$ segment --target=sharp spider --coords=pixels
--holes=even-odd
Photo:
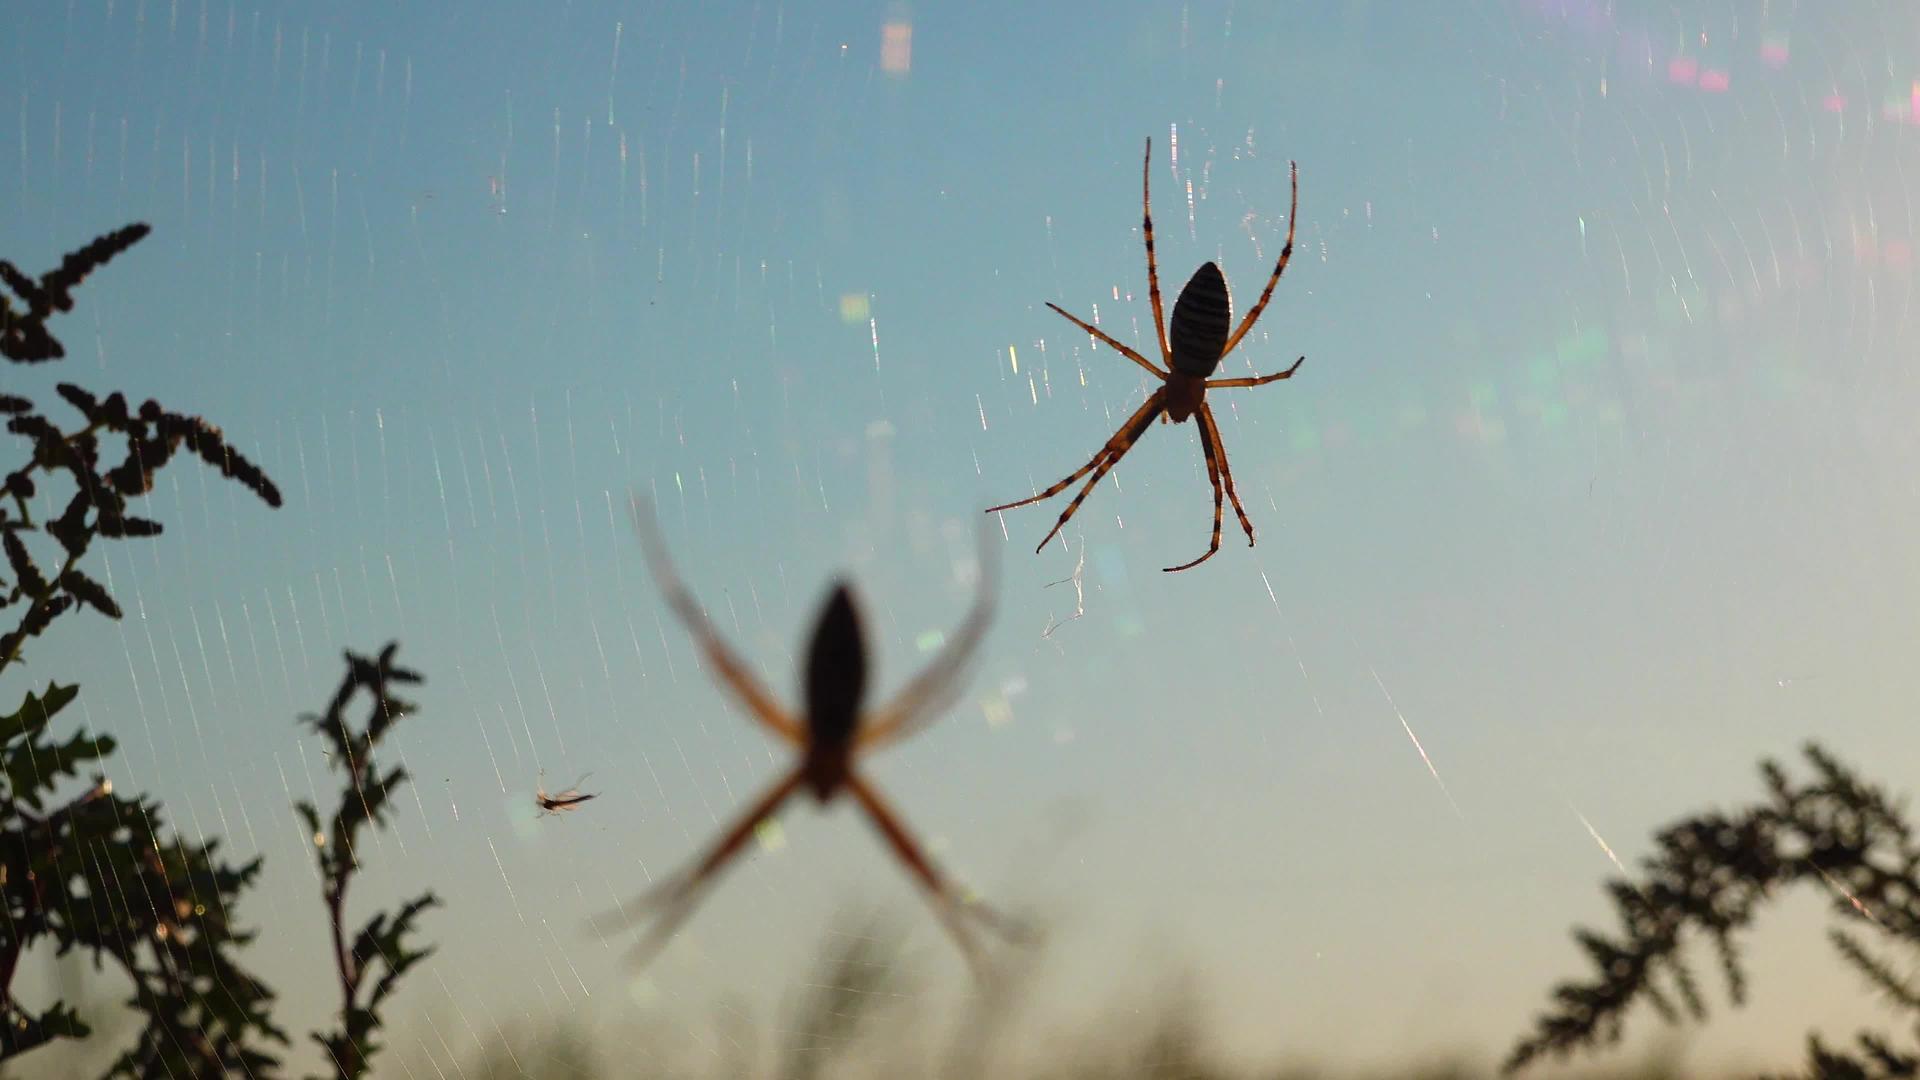
[[[565,790],[550,795],[544,788],[544,770],[540,770],[540,779],[537,783],[535,801],[540,810],[539,816],[557,815],[577,810],[584,802],[597,798],[599,793],[582,793],[578,788],[592,773],[584,774]]]
[[[592,920],[595,930],[623,929],[649,915],[658,916],[648,933],[633,949],[637,964],[649,960],[692,912],[717,873],[742,851],[758,825],[773,815],[789,797],[803,789],[824,805],[843,790],[851,793],[881,834],[893,855],[928,893],[936,912],[977,975],[983,973],[981,955],[961,916],[967,913],[1008,938],[1018,936],[1006,921],[981,903],[960,899],[875,787],[855,770],[858,757],[923,730],[952,700],[961,673],[990,621],[993,603],[992,547],[984,543],[980,579],[973,605],[958,631],[933,661],[888,702],[875,709],[863,708],[869,658],[854,597],[846,583],[835,583],[812,632],[803,679],[804,711],[797,717],[783,709],[718,634],[673,569],[651,512],[635,499],[632,508],[645,552],[663,596],[687,629],[713,674],[756,722],[799,753],[799,761],[742,812],[698,861],[639,896],[636,913],[616,909]]]
[[[1143,162],[1143,222],[1150,298],[1158,344],[1165,370],[1097,327],[1048,302],[1048,307],[1153,374],[1162,383],[1082,468],[1032,497],[989,508],[989,514],[1051,498],[1089,472],[1094,473],[1036,548],[1039,552],[1066,524],[1098,483],[1161,414],[1176,424],[1195,416],[1215,502],[1210,548],[1195,560],[1163,569],[1171,573],[1194,567],[1217,553],[1221,541],[1223,485],[1251,547],[1255,533],[1235,490],[1219,428],[1204,394],[1210,389],[1257,386],[1291,377],[1304,360],[1303,356],[1285,371],[1261,376],[1221,379],[1209,378],[1249,331],[1267,304],[1292,255],[1297,215],[1297,165],[1291,167],[1292,190],[1287,237],[1272,274],[1255,305],[1229,334],[1231,302],[1225,277],[1215,262],[1204,263],[1188,282],[1176,300],[1170,323],[1164,317],[1158,278],[1150,204],[1151,138]]]

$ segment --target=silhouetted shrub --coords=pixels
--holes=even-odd
[[[26,692],[20,708],[0,718],[0,898],[7,912],[0,938],[0,1062],[62,1038],[83,1038],[90,1029],[74,1010],[58,1000],[37,1010],[16,999],[11,986],[24,950],[39,941],[50,940],[61,955],[77,948],[115,962],[134,988],[128,1004],[145,1019],[137,1043],[113,1063],[111,1075],[181,1077],[270,1072],[278,1060],[267,1047],[288,1042],[269,1016],[273,992],[238,963],[237,952],[253,935],[237,929],[237,900],[259,874],[259,859],[237,867],[216,858],[219,841],[160,840],[169,831],[158,801],[120,794],[101,772],[77,796],[59,797],[68,780],[114,752],[112,738],[82,731],[61,741],[50,734],[50,722],[78,695],[78,687],[49,681],[42,693]],[[29,454],[0,484],[0,544],[6,555],[6,576],[0,578],[0,608],[16,611],[12,627],[0,633],[0,677],[22,662],[28,642],[83,606],[118,620],[122,610],[105,587],[80,567],[95,540],[152,537],[161,524],[129,513],[129,500],[151,490],[154,475],[184,446],[276,507],[280,493],[258,468],[226,444],[217,427],[149,401],[134,410],[119,392],[102,398],[69,383],[57,392],[85,421],[65,431],[22,396],[0,393],[7,431],[26,440]],[[102,236],[35,281],[1,260],[0,281],[19,301],[0,291],[0,353],[13,363],[42,363],[65,355],[46,320],[72,308],[71,290],[93,271],[149,233],[138,223]],[[116,465],[103,462],[104,444],[119,441],[126,452]],[[35,519],[34,500],[64,508],[46,521]]]
[[[1733,813],[1710,812],[1672,825],[1656,835],[1658,850],[1642,862],[1646,873],[1639,881],[1612,880],[1607,887],[1621,924],[1617,938],[1581,928],[1574,935],[1597,969],[1591,980],[1563,982],[1552,992],[1556,1005],[1538,1019],[1534,1033],[1519,1042],[1505,1063],[1510,1073],[1545,1055],[1561,1056],[1619,1039],[1628,1007],[1641,999],[1671,1023],[1684,1011],[1698,1020],[1707,1014],[1698,980],[1682,951],[1689,940],[1703,938],[1712,946],[1735,1006],[1744,1000],[1746,982],[1736,935],[1749,926],[1763,904],[1794,884],[1810,884],[1830,894],[1838,922],[1829,935],[1843,959],[1920,1028],[1920,988],[1898,974],[1897,965],[1870,948],[1862,931],[1920,960],[1920,852],[1902,806],[1810,743],[1804,751],[1815,775],[1798,785],[1772,760],[1761,765],[1769,797]],[[1894,1078],[1920,1076],[1920,1054],[1864,1032],[1853,1053],[1829,1048],[1815,1035],[1810,1037],[1809,1074],[1816,1077]]]
[[[380,1008],[394,990],[401,975],[435,950],[409,947],[406,940],[421,912],[440,903],[430,891],[404,903],[395,914],[379,911],[348,940],[344,909],[349,886],[359,866],[357,840],[364,825],[386,825],[393,795],[410,779],[403,765],[381,775],[373,765],[373,751],[401,718],[414,712],[415,706],[392,695],[392,686],[421,683],[419,674],[393,665],[398,643],[389,643],[375,659],[346,652],[348,670],[325,715],[301,718],[330,745],[329,763],[348,775],[339,806],[324,829],[314,804],[303,800],[294,805],[312,837],[330,922],[335,966],[342,992],[342,1026],[334,1031],[311,1035],[326,1050],[340,1077],[358,1077],[368,1072],[371,1056],[381,1048],[372,1038],[381,1026]],[[346,717],[347,707],[361,689],[371,697],[364,725],[356,732]]]

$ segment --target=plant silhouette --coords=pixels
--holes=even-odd
[[[144,223],[134,223],[99,237],[63,258],[61,266],[35,280],[18,270],[11,262],[0,260],[0,282],[18,296],[19,308],[4,293],[0,293],[0,355],[15,362],[34,363],[64,358],[65,349],[46,328],[46,321],[55,313],[73,310],[72,290],[94,271],[148,235],[152,229]]]
[[[116,963],[134,987],[128,1003],[145,1021],[136,1043],[112,1064],[109,1075],[181,1077],[271,1072],[278,1060],[269,1047],[288,1041],[269,1015],[273,992],[238,963],[237,953],[253,936],[237,926],[237,899],[259,876],[259,858],[237,867],[218,858],[218,839],[198,844],[172,838],[158,801],[122,794],[98,771],[79,794],[63,797],[73,779],[115,751],[111,737],[81,731],[63,740],[51,735],[51,722],[79,695],[77,686],[51,681],[0,719],[0,898],[0,1062],[61,1039],[85,1037],[91,1029],[73,1008],[60,1001],[30,1009],[11,989],[24,950],[49,940],[61,956],[77,948]],[[260,469],[228,445],[217,426],[148,401],[134,409],[120,392],[103,398],[65,382],[56,391],[85,421],[65,431],[25,397],[0,393],[7,431],[26,440],[30,453],[0,484],[0,540],[8,566],[0,582],[0,609],[12,610],[12,627],[0,633],[0,677],[24,663],[29,643],[84,606],[117,620],[122,610],[106,588],[80,567],[95,540],[153,537],[162,525],[130,512],[130,501],[151,491],[155,476],[184,447],[277,508],[281,495]],[[12,363],[41,363],[65,356],[47,320],[72,308],[72,288],[150,232],[136,223],[96,239],[36,280],[0,260],[0,318],[0,354]],[[117,465],[103,460],[107,443],[125,446]],[[42,521],[34,507],[64,507]]]
[[[1738,812],[1709,812],[1673,824],[1656,834],[1657,851],[1642,861],[1646,872],[1638,881],[1612,880],[1606,887],[1621,923],[1618,937],[1580,928],[1574,935],[1597,971],[1589,980],[1563,982],[1552,992],[1556,1004],[1538,1018],[1534,1031],[1517,1043],[1504,1064],[1509,1074],[1547,1055],[1559,1056],[1619,1040],[1628,1008],[1641,999],[1668,1021],[1707,1015],[1700,984],[1682,951],[1691,939],[1710,941],[1735,1006],[1745,1001],[1746,981],[1737,934],[1749,927],[1764,904],[1795,884],[1807,884],[1830,894],[1838,924],[1828,934],[1847,965],[1915,1023],[1916,1049],[1902,1050],[1881,1034],[1861,1033],[1855,1050],[1831,1049],[1816,1033],[1809,1037],[1809,1075],[1819,1077],[1895,1078],[1920,1076],[1920,990],[1895,962],[1869,945],[1870,937],[1907,953],[1907,971],[1920,956],[1920,851],[1901,804],[1856,775],[1816,743],[1803,749],[1814,776],[1799,784],[1771,759],[1761,764],[1768,797]]]
[[[393,695],[393,686],[420,684],[421,675],[393,664],[398,643],[389,643],[374,659],[346,652],[347,672],[324,715],[302,717],[302,722],[328,741],[330,765],[347,773],[347,784],[337,809],[324,828],[314,805],[302,799],[294,806],[312,836],[330,922],[335,966],[342,993],[342,1026],[334,1031],[311,1035],[328,1053],[339,1077],[359,1077],[369,1070],[371,1057],[381,1048],[372,1037],[381,1026],[380,1009],[406,971],[430,955],[435,949],[410,947],[406,941],[422,911],[441,903],[430,890],[406,902],[393,914],[378,912],[347,941],[344,908],[349,887],[359,864],[357,841],[363,827],[387,823],[393,794],[410,779],[404,766],[396,766],[382,776],[372,760],[374,750],[399,720],[415,711],[415,706]],[[356,731],[347,720],[347,708],[362,689],[371,697],[364,725]]]

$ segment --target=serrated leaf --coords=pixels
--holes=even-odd
[[[0,744],[10,742],[24,733],[32,733],[43,729],[52,717],[78,696],[78,685],[61,686],[50,682],[44,695],[37,696],[31,692],[27,693],[22,705],[12,715],[0,718]]]
[[[322,831],[317,812],[311,803],[301,799],[294,804],[295,811],[301,818],[306,826],[310,844],[313,837],[319,835]]]
[[[116,620],[123,617],[122,610],[102,585],[77,569],[71,569],[61,576],[61,584],[70,594],[105,615]]]
[[[0,545],[4,545],[4,551],[17,583],[22,592],[29,597],[38,597],[47,590],[47,582],[15,531],[10,529],[0,534]]]
[[[104,757],[107,751],[93,736],[82,731],[63,743],[43,743],[36,734],[29,737],[27,752],[7,754],[0,770],[5,772],[11,797],[27,804],[37,811],[43,808],[43,793],[51,792],[65,777],[78,775],[81,764]]]
[[[37,1018],[14,1003],[8,1003],[4,1020],[0,1025],[0,1060],[29,1051],[59,1038],[83,1039],[92,1034],[91,1029],[80,1017],[77,1012],[62,1001],[57,1001]]]

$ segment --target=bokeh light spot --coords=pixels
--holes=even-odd
[[[784,849],[787,845],[783,827],[777,819],[768,818],[755,826],[755,836],[761,850],[768,853],[776,853]]]
[[[911,65],[912,39],[912,28],[909,22],[889,22],[882,27],[881,67],[888,75],[903,76],[909,72]]]

